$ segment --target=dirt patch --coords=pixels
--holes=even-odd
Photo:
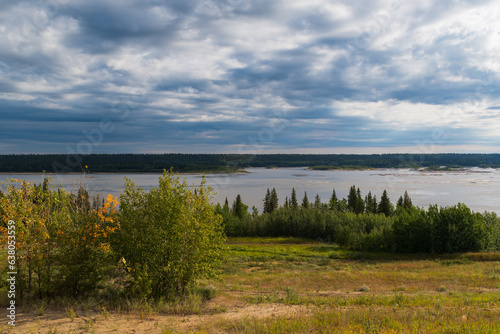
[[[246,318],[262,318],[284,316],[294,317],[299,314],[305,314],[309,310],[304,306],[277,304],[246,305],[239,303],[235,303],[228,309],[215,309],[217,313],[213,314],[189,315],[157,315],[121,314],[110,312],[106,316],[98,313],[88,313],[80,315],[72,320],[65,311],[48,311],[42,316],[38,316],[33,312],[19,314],[16,326],[11,333],[68,333],[166,333],[171,331],[188,332],[196,329],[200,326],[217,328],[217,324]],[[5,325],[1,330],[2,333],[8,333]]]

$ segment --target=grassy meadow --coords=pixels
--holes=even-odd
[[[348,251],[335,245],[322,243],[307,239],[289,238],[230,238],[226,243],[227,258],[220,270],[220,280],[200,280],[195,290],[183,299],[172,301],[117,300],[108,298],[73,299],[69,298],[44,300],[19,307],[16,328],[9,327],[2,321],[0,332],[25,333],[500,333],[500,253],[466,253],[449,255],[370,253]]]

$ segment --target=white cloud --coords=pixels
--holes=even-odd
[[[412,2],[385,0],[362,2],[315,0],[310,1],[296,0],[276,2],[232,0],[177,4],[153,2],[81,1],[61,4],[56,10],[26,3],[12,4],[0,13],[0,106],[5,111],[13,105],[20,109],[66,109],[72,114],[89,110],[109,116],[112,104],[132,95],[134,115],[141,115],[144,120],[136,130],[164,136],[158,124],[191,124],[204,140],[216,140],[213,151],[223,151],[234,139],[221,134],[213,135],[210,123],[218,124],[217,131],[232,132],[231,126],[248,125],[239,130],[243,138],[253,135],[276,118],[288,119],[298,135],[275,136],[275,142],[264,145],[262,149],[297,150],[303,145],[314,148],[323,139],[335,147],[383,145],[382,150],[410,149],[404,134],[411,134],[414,143],[422,131],[438,128],[447,129],[451,137],[444,148],[488,150],[499,142],[500,118],[496,110],[488,107],[500,105],[497,95],[500,84],[500,27],[497,23],[500,7],[494,2],[443,2],[435,0]],[[18,142],[28,135],[19,130]],[[364,138],[357,138],[356,133],[364,133]]]

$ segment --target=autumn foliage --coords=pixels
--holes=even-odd
[[[7,267],[6,249],[8,233],[7,226],[9,220],[14,220],[16,229],[16,293],[20,300],[60,296],[100,295],[111,284],[118,295],[139,297],[162,296],[173,291],[183,293],[185,287],[198,277],[212,272],[213,265],[218,262],[223,239],[221,218],[215,215],[214,210],[208,199],[210,195],[209,189],[203,186],[195,192],[168,172],[160,178],[160,188],[151,190],[151,195],[145,195],[128,182],[121,207],[118,198],[111,195],[102,198],[97,195],[92,196],[82,187],[74,194],[52,185],[50,178],[45,178],[44,183],[39,185],[21,180],[9,180],[3,184],[4,192],[0,192],[0,239],[3,259],[0,268],[3,274],[13,269]],[[166,253],[172,254],[174,248],[182,253],[180,257],[165,257]],[[145,268],[149,271],[149,278],[143,281],[145,274],[140,274]],[[151,284],[154,291],[143,286],[145,282]],[[151,280],[157,267],[157,280]],[[5,289],[5,282],[1,282],[0,289]],[[147,253],[150,258],[140,258]],[[154,264],[153,259],[162,260]],[[143,239],[146,232],[150,237]]]

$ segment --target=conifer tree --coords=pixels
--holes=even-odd
[[[271,208],[271,194],[269,188],[268,188],[264,199],[264,203],[263,212],[266,213],[270,213],[272,211]]]
[[[371,193],[371,191],[369,191],[367,195],[366,197],[365,195],[365,211],[368,213],[376,213],[377,209],[376,205],[377,204],[373,205],[373,201],[374,199]]]
[[[290,202],[290,206],[294,208],[298,207],[298,204],[296,192],[294,188],[292,188],[292,192]]]
[[[247,215],[248,211],[248,206],[246,205],[242,202],[240,194],[238,194],[234,202],[233,203],[232,209],[232,213],[239,218],[242,218]]]
[[[347,200],[348,208],[348,210],[352,212],[356,212],[357,204],[357,195],[356,188],[354,185],[350,188]]]
[[[405,191],[403,201],[403,207],[408,210],[412,208],[413,206],[411,199],[408,194],[407,191]]]
[[[231,210],[228,204],[228,200],[227,197],[226,197],[224,205],[222,207],[222,212],[227,213],[225,214],[229,214]]]
[[[361,214],[364,212],[365,208],[364,202],[361,196],[361,193],[359,187],[356,192],[356,206],[355,211],[357,214]]]
[[[389,198],[386,190],[384,190],[379,204],[378,207],[378,213],[382,213],[386,215],[386,216],[390,216],[392,213],[392,205]]]
[[[403,196],[400,196],[398,200],[396,205],[398,206],[396,207],[401,207],[401,209],[404,205]]]
[[[321,199],[318,193],[315,197],[314,208],[316,209],[320,209],[321,205]]]
[[[270,194],[269,205],[270,212],[272,212],[277,209],[278,209],[279,205],[279,202],[277,193],[275,188],[273,188]]]
[[[378,204],[377,201],[376,195],[373,195],[371,205],[370,205],[373,211],[371,212],[376,213],[377,213]]]
[[[309,207],[309,201],[307,196],[307,192],[304,192],[304,196],[302,202],[302,207],[308,209]]]
[[[338,210],[338,199],[336,195],[335,189],[333,189],[332,195],[329,201],[329,210],[333,211],[334,210]]]

